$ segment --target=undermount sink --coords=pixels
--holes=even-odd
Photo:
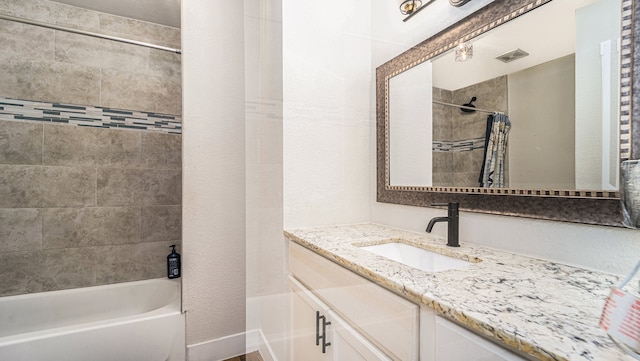
[[[378,255],[427,272],[439,272],[454,269],[460,269],[470,265],[473,263],[443,255],[439,253],[433,252],[417,247],[403,243],[397,242],[388,243],[370,246],[364,246],[360,248]]]

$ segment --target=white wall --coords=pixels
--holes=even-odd
[[[266,361],[271,357],[286,361],[286,342],[287,308],[285,298],[287,266],[286,259],[286,244],[282,239],[283,216],[282,135],[282,5],[280,0],[245,0],[245,33],[246,155],[246,290],[247,296],[246,307],[247,351],[259,350]]]
[[[433,163],[432,158],[433,123],[432,98],[432,69],[431,62],[425,62],[407,71],[389,79],[389,119],[394,120],[389,123],[389,141],[391,145],[389,150],[390,170],[390,184],[402,186],[429,186],[433,185],[432,176]]]
[[[617,186],[617,169],[610,166],[618,163],[618,156],[605,156],[611,153],[610,148],[619,149],[618,137],[619,131],[617,126],[609,124],[603,125],[602,119],[606,115],[612,119],[619,119],[619,80],[619,52],[618,47],[621,12],[620,0],[600,0],[576,11],[576,26],[578,34],[576,41],[576,169],[576,184],[579,189],[611,189]],[[609,42],[611,53],[605,56],[611,65],[608,75],[610,84],[603,84],[603,74],[601,48],[602,42]],[[605,102],[605,94],[610,94],[610,100]]]
[[[372,83],[370,76],[371,53],[370,32],[370,2],[334,0],[301,2],[293,0],[283,0],[283,18],[284,178],[284,228],[365,221],[369,220],[368,193],[369,178],[370,94]]]
[[[201,343],[244,332],[245,325],[245,133],[243,16],[242,3],[223,1],[195,0],[182,0],[183,117],[184,121],[183,152],[183,307],[186,312],[188,348]],[[189,354],[192,360],[205,359]]]
[[[460,242],[475,243],[541,258],[554,260],[617,274],[628,273],[640,256],[640,231],[624,229],[545,221],[462,212],[460,218]],[[376,26],[372,28],[373,38],[373,61],[372,74],[377,66],[387,61],[409,46],[436,33],[441,27],[436,26],[442,17],[435,11],[424,10],[406,23],[391,17],[390,1],[373,2],[372,15]],[[375,117],[371,119],[371,179],[371,221],[411,230],[422,232],[431,217],[443,215],[442,210],[377,203],[375,199],[376,170]],[[474,1],[455,11],[468,14],[491,1]],[[442,236],[446,234],[446,226],[435,226],[434,233]],[[372,109],[375,105],[375,84],[371,83]],[[441,0],[436,2],[432,6],[449,3]]]

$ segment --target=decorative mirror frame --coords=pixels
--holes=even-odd
[[[551,220],[622,227],[622,219],[619,192],[609,191],[555,190],[499,188],[452,187],[421,187],[391,186],[389,180],[389,79],[411,68],[452,49],[461,42],[468,41],[553,0],[496,0],[462,20],[401,54],[376,69],[377,173],[377,202],[426,207],[436,203],[460,202],[460,210],[465,211]],[[640,38],[640,10],[633,0],[622,0],[621,99],[621,134],[620,159],[638,159],[640,155],[640,70],[640,44],[633,41]]]

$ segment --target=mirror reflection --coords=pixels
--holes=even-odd
[[[621,0],[565,0],[553,1],[490,31],[435,59],[423,63],[389,79],[389,185],[408,186],[463,187],[498,187],[527,189],[616,190],[618,185],[619,143],[619,97]]]

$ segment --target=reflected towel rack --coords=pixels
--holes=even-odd
[[[0,14],[0,19],[10,21],[42,27],[62,31],[84,35],[130,44],[142,46],[175,53],[181,54],[181,50],[172,48],[134,40],[123,38],[82,30],[65,27],[41,22],[2,14]]]
[[[469,107],[461,105],[444,102],[435,100],[431,101],[436,104],[444,105],[449,106],[466,109],[471,110],[488,113],[493,114],[503,114],[505,113],[501,112],[486,110],[473,107]]]

